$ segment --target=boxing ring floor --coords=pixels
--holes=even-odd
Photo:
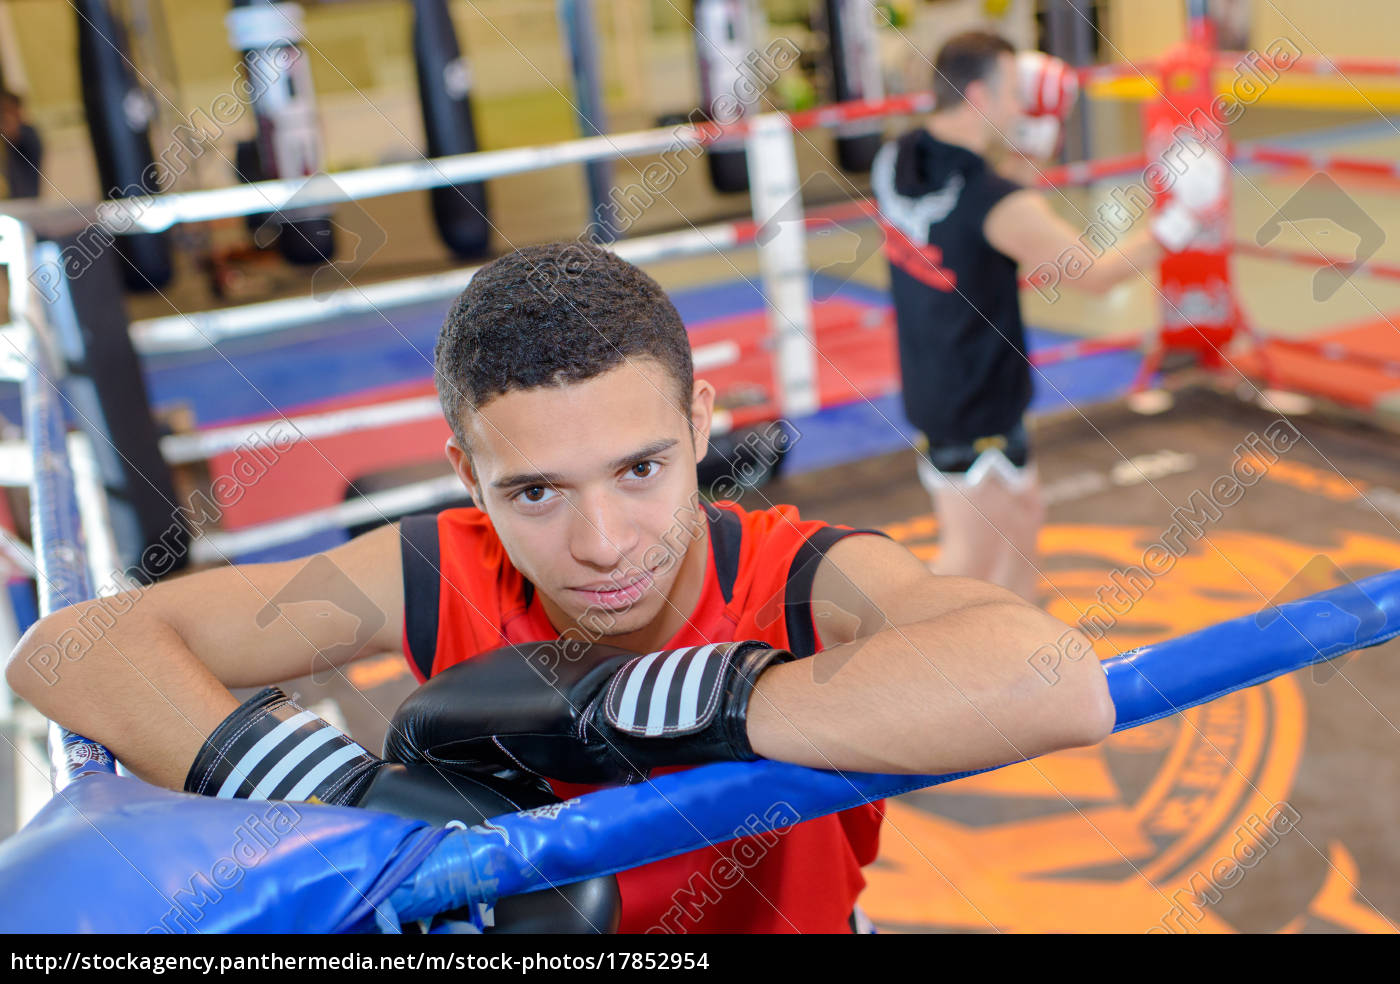
[[[1400,693],[1386,664],[1398,654],[1396,641],[1341,662],[1292,675],[1082,749],[894,800],[861,905],[882,929],[893,931],[1144,931],[1164,921],[1206,931],[1394,931],[1400,923],[1400,863],[1389,835],[1400,807]],[[1219,512],[1172,570],[1144,589],[1097,646],[1100,656],[1254,611],[1276,597],[1283,600],[1396,567],[1400,558],[1400,470],[1392,435],[1312,418],[1294,418],[1304,437],[1233,505]],[[1224,395],[1193,389],[1163,416],[1141,417],[1116,404],[1046,419],[1035,429],[1041,473],[1050,503],[1041,542],[1048,581],[1046,608],[1067,623],[1076,622],[1114,572],[1142,562],[1143,551],[1173,525],[1172,511],[1232,467],[1237,443],[1276,418]],[[908,452],[839,470],[781,479],[760,491],[772,501],[790,501],[815,518],[884,529],[922,557],[934,557],[936,528]],[[1286,800],[1302,819],[1233,884],[1210,886],[1212,864],[1230,856],[1252,815]],[[1188,900],[1201,890],[1218,901],[1199,909]]]

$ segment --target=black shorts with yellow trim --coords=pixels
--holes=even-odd
[[[1004,433],[985,436],[966,442],[931,445],[927,437],[920,432],[916,441],[916,448],[936,471],[945,474],[959,474],[967,472],[983,453],[992,450],[1000,451],[1012,465],[1023,469],[1031,459],[1031,449],[1028,431],[1023,420]]]

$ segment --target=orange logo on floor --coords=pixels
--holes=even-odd
[[[1303,752],[1307,713],[1296,678],[1288,676],[1119,735],[1094,748],[1072,750],[889,801],[879,860],[867,869],[862,907],[885,931],[1158,932],[1297,931],[1305,927],[1391,933],[1397,928],[1364,900],[1364,876],[1343,843],[1308,842],[1289,799]],[[1100,657],[1261,609],[1318,555],[1319,549],[1264,535],[1216,530],[1141,594],[1098,643]],[[1042,547],[1057,595],[1050,612],[1071,625],[1092,604],[1110,572],[1136,564],[1157,533],[1145,528],[1059,524],[1042,531]],[[1339,533],[1339,544],[1323,551],[1342,570],[1365,573],[1400,567],[1400,544],[1356,533]],[[1284,914],[1261,926],[1257,912],[1279,912],[1278,880],[1251,874],[1267,869],[1274,849],[1316,866],[1317,877],[1290,881],[1298,895],[1287,898]],[[929,522],[916,519],[887,530],[925,559],[934,552]]]

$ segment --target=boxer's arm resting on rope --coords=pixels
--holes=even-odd
[[[759,682],[749,707],[748,732],[754,751],[762,756],[817,768],[897,773],[943,773],[983,767],[1100,741],[1110,733],[1116,717],[1104,673],[1095,659],[1064,660],[1065,673],[1052,686],[1031,666],[1031,655],[1046,644],[1060,646],[1076,631],[1004,589],[972,579],[934,575],[902,545],[876,536],[847,536],[829,549],[815,576],[812,605],[824,648],[809,660],[773,667]],[[1093,652],[1086,639],[1073,652]]]
[[[55,612],[36,623],[13,650],[5,674],[10,687],[49,718],[74,731],[107,745],[131,772],[154,783],[178,790],[205,737],[239,704],[228,688],[264,685],[305,675],[332,653],[336,663],[401,648],[403,617],[400,547],[397,527],[391,524],[316,557],[276,563],[224,567],[166,580],[153,586],[79,604]],[[356,628],[378,613],[384,618],[374,635],[358,640]],[[357,652],[346,641],[353,637],[362,644]]]
[[[502,777],[456,773],[437,764],[397,764],[377,757],[324,720],[302,708],[275,687],[267,687],[231,711],[204,741],[183,779],[185,792],[238,799],[306,801],[376,810],[440,825],[459,823],[474,827],[494,817],[559,802],[546,783],[529,776]],[[608,876],[500,901],[494,911],[494,927],[502,932],[607,932],[615,930],[620,918],[620,900],[614,878]],[[445,917],[454,922],[478,921],[477,912],[460,910]]]
[[[657,767],[756,759],[747,737],[746,715],[755,680],[769,667],[794,657],[759,640],[731,641],[642,654],[599,643],[558,639],[497,648],[440,671],[409,696],[394,715],[386,741],[385,758],[400,763],[432,763],[455,769],[507,777],[530,775],[581,783],[618,783],[644,778]]]
[[[1028,188],[1009,194],[990,210],[982,227],[988,242],[999,251],[1017,262],[1022,274],[1034,278],[1037,269],[1056,269],[1055,286],[1073,286],[1094,293],[1101,293],[1131,276],[1154,277],[1160,249],[1148,227],[1125,233],[1119,241],[1096,257],[1085,247],[1084,230],[1078,230],[1054,211],[1043,193]]]
[[[1115,721],[1103,672],[1095,661],[1071,661],[1055,686],[1049,686],[1031,666],[1030,656],[1073,630],[1001,589],[969,579],[935,577],[903,547],[872,537],[848,537],[831,549],[819,570],[813,604],[822,614],[835,614],[835,646],[803,662],[760,641],[727,642],[641,655],[602,644],[556,640],[499,648],[445,669],[412,694],[394,715],[384,757],[498,775],[533,774],[573,782],[626,782],[664,766],[774,758],[820,768],[925,773],[977,768],[1103,739]]]

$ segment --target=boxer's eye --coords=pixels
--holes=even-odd
[[[521,501],[531,504],[539,504],[548,501],[544,496],[553,491],[545,486],[534,485],[524,488],[511,497],[513,501]]]

